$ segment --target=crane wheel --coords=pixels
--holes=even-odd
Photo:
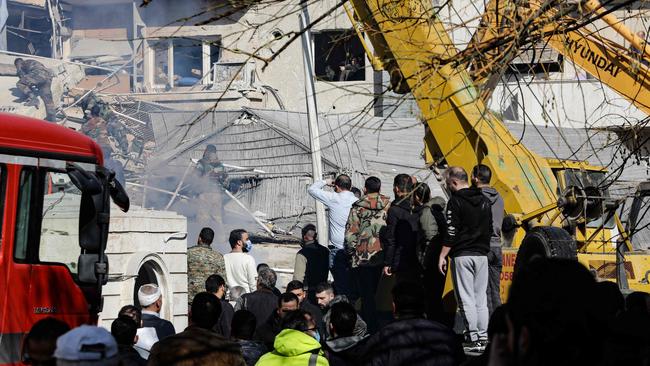
[[[559,227],[541,226],[534,228],[527,232],[517,253],[514,268],[515,277],[518,271],[528,263],[538,257],[547,258],[563,258],[577,260],[577,247],[574,238],[565,230]]]

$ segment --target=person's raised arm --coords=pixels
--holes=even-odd
[[[319,180],[314,182],[313,184],[309,186],[307,190],[310,196],[324,204],[328,205],[334,201],[337,196],[335,192],[330,192],[323,190],[324,186],[331,185],[331,180],[328,179],[327,181],[323,180]]]

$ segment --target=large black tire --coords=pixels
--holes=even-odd
[[[518,251],[514,267],[514,275],[516,275],[521,268],[534,259],[539,257],[548,258],[563,258],[577,260],[577,249],[576,242],[566,230],[556,227],[540,226],[532,229],[526,234]]]

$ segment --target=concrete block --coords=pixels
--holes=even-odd
[[[174,316],[172,321],[174,325],[174,327],[177,333],[184,331],[186,327],[187,329],[188,323],[188,319],[187,315],[176,315],[178,316]]]
[[[183,315],[187,315],[189,314],[189,310],[188,305],[189,300],[186,292],[180,292],[174,294],[174,315],[176,316]]]
[[[187,273],[187,255],[184,253],[180,253],[176,254],[166,254],[162,255],[163,258],[168,266],[168,270],[172,273]]]

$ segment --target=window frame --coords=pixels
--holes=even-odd
[[[368,76],[366,72],[369,62],[363,43],[359,38],[354,29],[355,28],[334,28],[332,29],[323,29],[312,31],[311,42],[311,47],[313,51],[312,60],[313,74],[317,82],[322,82],[342,84],[349,83],[361,83],[368,82]],[[316,37],[329,34],[338,33],[345,35],[350,35],[350,39],[349,42],[359,42],[361,52],[360,55],[360,59],[362,63],[361,68],[358,72],[364,77],[360,80],[327,80],[322,77],[324,75],[318,75],[316,63],[319,59],[316,48],[317,43],[316,41]],[[330,36],[330,41],[335,38]],[[340,74],[336,74],[340,77]]]
[[[30,197],[26,244],[27,246],[25,258],[21,258],[17,257],[18,243],[15,235],[13,258],[16,263],[30,264],[33,265],[64,266],[76,282],[77,274],[71,271],[69,267],[64,263],[47,261],[42,261],[40,255],[43,218],[43,209],[45,200],[46,182],[47,175],[52,172],[66,174],[65,170],[49,167],[45,167],[23,166],[20,172],[20,179],[26,171],[32,173],[32,186],[30,190]],[[21,208],[20,204],[24,191],[20,190],[18,196],[15,227],[16,233],[18,232],[19,218]],[[78,255],[82,254],[82,249],[80,246]]]

